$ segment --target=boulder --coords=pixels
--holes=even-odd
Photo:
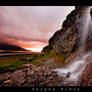
[[[71,72],[67,72],[66,77],[67,78],[69,78],[72,73]]]

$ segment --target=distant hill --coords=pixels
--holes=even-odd
[[[25,49],[15,45],[11,45],[6,43],[0,43],[0,50],[10,50],[23,51],[27,51]]]

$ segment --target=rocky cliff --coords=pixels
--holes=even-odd
[[[79,32],[77,28],[77,25],[76,20],[85,14],[85,12],[87,8],[87,6],[75,6],[75,9],[67,16],[65,21],[64,21],[61,29],[55,32],[53,36],[51,37],[49,41],[49,45],[45,47],[44,47],[42,52],[49,52],[50,50],[54,50],[57,55],[63,55],[61,54],[69,55],[77,50],[80,44],[79,41],[80,43],[80,36]]]
[[[91,52],[91,55],[88,56],[86,62],[87,64],[85,68],[79,77],[80,82],[79,86],[92,86],[92,29],[90,26],[89,29],[88,34],[85,44],[85,48],[79,48],[80,46],[80,40],[82,39],[80,33],[78,29],[78,26],[81,26],[82,27],[81,23],[77,23],[76,20],[80,19],[86,12],[86,11],[88,7],[84,6],[83,7],[79,6],[76,6],[74,10],[67,16],[65,21],[64,21],[61,29],[55,32],[55,34],[51,37],[49,41],[49,45],[45,47],[44,48],[42,52],[49,52],[50,50],[54,50],[57,55],[59,55],[66,54],[64,55],[68,56],[68,58],[66,57],[65,65],[69,65],[69,63],[73,62],[75,60],[76,56],[79,56],[79,58],[81,57],[81,53],[83,53],[83,51],[86,52]],[[92,26],[92,23],[91,24]]]

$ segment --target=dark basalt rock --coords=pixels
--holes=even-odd
[[[69,78],[71,74],[71,72],[67,72],[66,77],[67,78]]]
[[[79,42],[80,39],[79,32],[77,28],[77,25],[76,20],[82,16],[82,14],[83,16],[87,8],[86,6],[81,7],[83,6],[76,6],[75,9],[76,10],[74,10],[67,16],[65,21],[64,21],[61,29],[55,32],[53,36],[49,39],[49,45],[43,48],[42,52],[53,50],[54,50],[57,55],[66,54],[71,52],[75,52],[75,51],[79,46],[80,42],[79,44],[80,40]]]

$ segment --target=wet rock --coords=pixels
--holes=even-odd
[[[92,86],[92,62],[88,64],[81,75],[79,79],[80,79],[81,82],[80,85],[85,86]]]
[[[53,76],[49,76],[51,77],[48,79],[53,80],[54,79]]]
[[[72,73],[71,72],[67,72],[66,77],[67,78],[69,78]]]
[[[51,74],[53,77],[57,77],[58,76],[57,73],[58,72],[52,71]]]

